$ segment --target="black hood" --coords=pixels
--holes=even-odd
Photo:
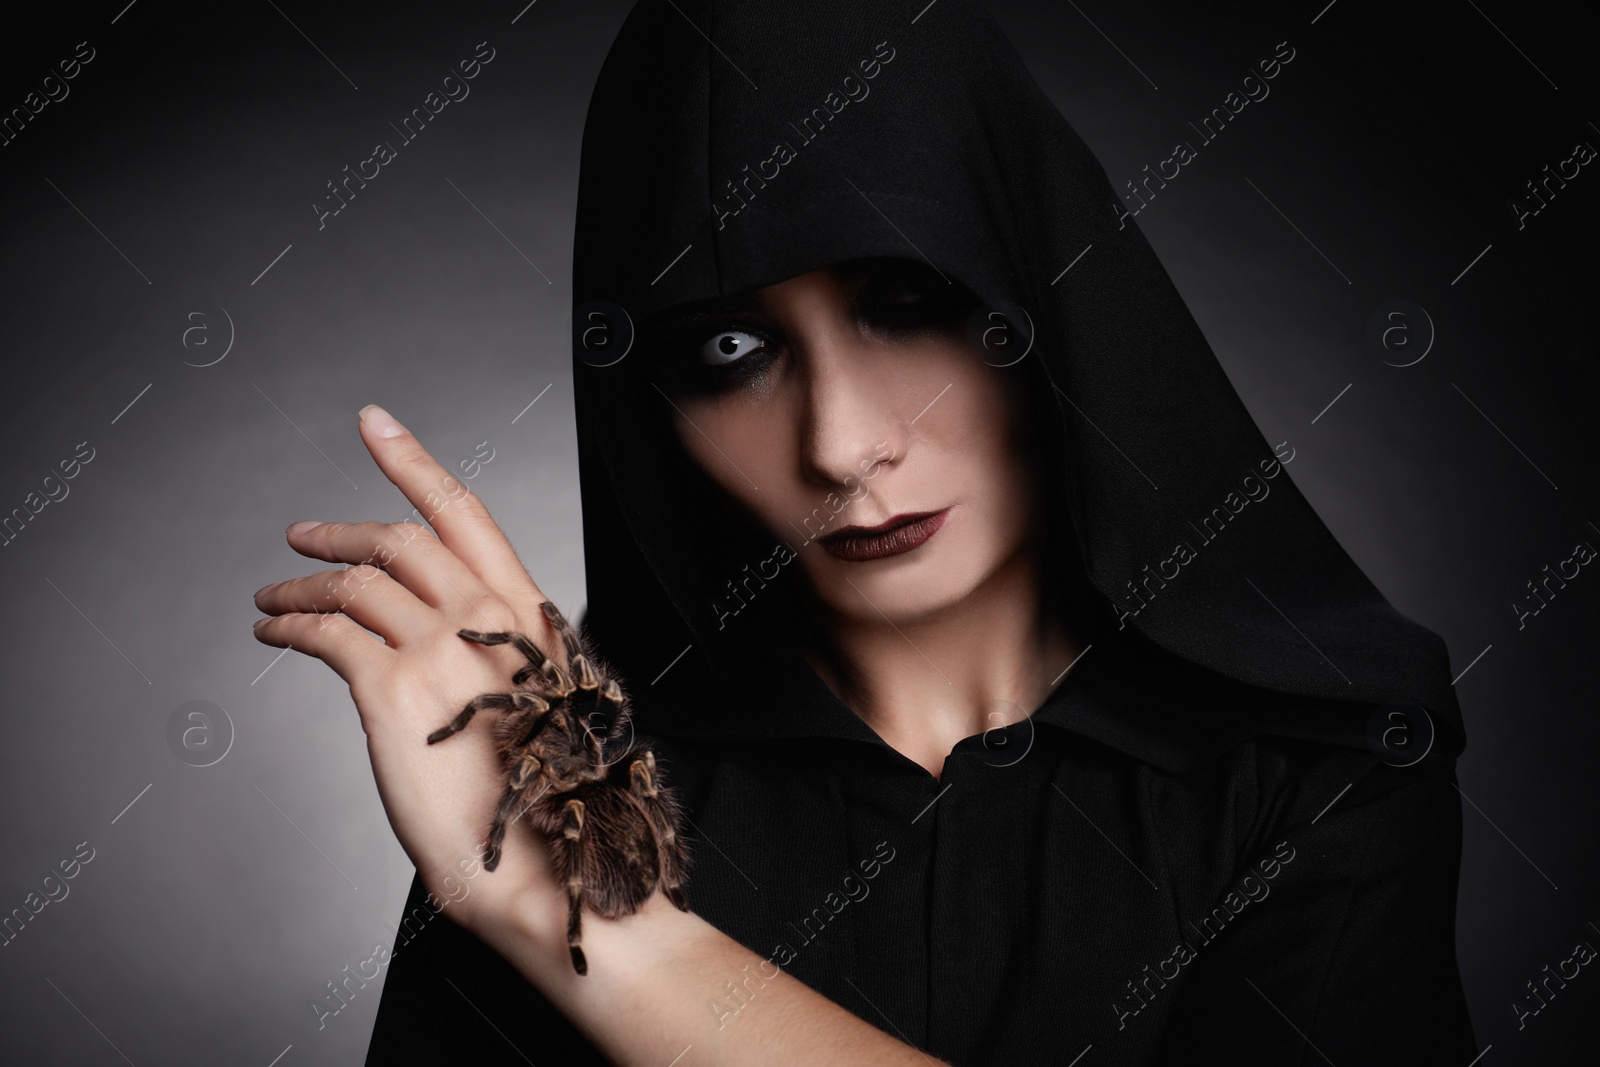
[[[1029,351],[1001,373],[1029,374],[1049,449],[1051,542],[1045,546],[1082,636],[1094,644],[1070,680],[1099,678],[1098,692],[1145,695],[1049,707],[1058,722],[1125,751],[1171,766],[1192,763],[1243,737],[1266,732],[1362,747],[1373,708],[1389,701],[1424,706],[1438,729],[1434,757],[1458,754],[1464,740],[1443,641],[1393,609],[1346,554],[1289,479],[1294,446],[1264,440],[1170,280],[1087,147],[1044,95],[987,11],[969,0],[775,3],[641,0],[626,20],[594,88],[583,143],[574,254],[574,368],[589,602],[585,625],[600,653],[625,675],[644,731],[734,737],[780,737],[819,733],[872,738],[792,649],[786,635],[789,570],[731,623],[718,612],[729,582],[770,556],[775,541],[708,521],[709,488],[671,441],[668,400],[652,384],[633,326],[666,307],[758,288],[835,262],[874,256],[923,259],[1006,315],[1010,352]]]

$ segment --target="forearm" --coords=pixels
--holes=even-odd
[[[623,1067],[664,1067],[692,1046],[695,1065],[745,1065],[775,1063],[836,1067],[851,1064],[920,1067],[941,1062],[891,1037],[782,972],[695,915],[677,911],[657,893],[639,913],[616,922],[584,915],[583,948],[588,960],[588,975],[575,975],[564,940],[544,933],[565,929],[566,904],[563,895],[541,894],[476,925],[476,933],[505,957],[608,1057]],[[736,1015],[716,1009],[731,980],[747,999]]]

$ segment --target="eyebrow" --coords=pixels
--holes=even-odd
[[[763,310],[761,300],[754,291],[747,291],[738,294],[692,302],[663,310],[649,320],[648,328],[654,331],[668,331],[680,326],[737,313],[751,313]]]
[[[739,293],[681,304],[663,310],[650,317],[642,326],[647,332],[669,333],[680,328],[735,314],[759,314],[766,310],[757,290],[747,290]],[[915,262],[897,257],[870,257],[840,262],[832,266],[852,299],[876,278]]]

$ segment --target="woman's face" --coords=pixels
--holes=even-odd
[[[965,335],[974,298],[924,265],[902,260],[862,260],[817,270],[739,297],[675,310],[652,328],[652,344],[665,359],[655,383],[675,406],[674,421],[682,446],[724,492],[779,540],[794,548],[809,583],[825,606],[847,618],[917,622],[962,601],[1008,565],[1019,565],[1031,531],[1032,474],[1021,446],[1020,366],[1001,369],[988,364]],[[739,575],[743,560],[729,560],[729,576]]]

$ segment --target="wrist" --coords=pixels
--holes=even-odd
[[[566,894],[562,889],[541,884],[523,885],[505,893],[485,894],[476,907],[462,914],[463,923],[479,938],[511,962],[541,990],[548,992],[550,979],[572,970],[565,935],[567,916]],[[593,915],[587,912],[584,917],[586,928]]]
[[[556,1004],[572,1007],[603,987],[614,997],[641,979],[649,986],[660,969],[695,957],[700,937],[713,930],[698,917],[678,910],[658,890],[634,914],[609,920],[586,908],[581,915],[581,945],[588,971],[581,977],[575,970],[567,937],[569,914],[566,893],[558,887],[529,887],[503,904],[481,908],[473,915],[472,929],[483,941],[513,964],[531,983]]]

